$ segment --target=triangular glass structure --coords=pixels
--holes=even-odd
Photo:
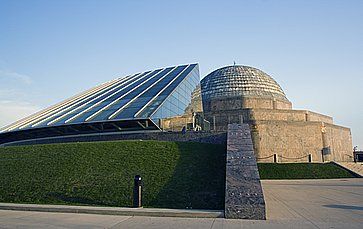
[[[95,87],[14,123],[0,130],[0,144],[5,141],[13,140],[20,140],[24,138],[33,138],[76,134],[109,132],[144,129],[159,129],[159,120],[165,118],[183,114],[191,100],[192,91],[196,88],[200,81],[198,64],[188,64],[143,72],[115,79]]]

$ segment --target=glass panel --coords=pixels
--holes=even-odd
[[[166,88],[162,92],[159,96],[168,96],[174,90],[175,90],[173,94],[175,93],[178,94],[181,89],[179,87],[181,86],[181,82],[188,76],[193,69],[194,69],[195,65],[190,65],[177,79]],[[151,115],[151,113],[146,113],[150,110],[146,108],[138,117],[147,117]],[[174,97],[178,99],[177,95]],[[164,117],[166,117],[165,115]],[[176,92],[177,91],[179,92]]]
[[[128,111],[126,110],[130,109],[127,107],[114,117],[113,119],[118,119],[125,116],[125,115],[121,113],[128,112],[126,113],[130,115],[131,114],[130,118],[133,118],[136,113],[144,106],[150,101],[141,101],[143,97],[153,97],[157,95],[159,91],[160,91],[177,76],[186,68],[185,64],[184,66],[179,66],[164,78],[160,81],[154,86],[147,89],[143,94],[136,98],[133,102],[139,104],[139,109],[132,114]]]
[[[65,114],[70,112],[87,103],[91,101],[102,94],[103,93],[108,92],[106,91],[111,90],[119,85],[119,84],[124,81],[121,81],[117,83],[107,87],[92,94],[91,94],[84,98],[77,101],[77,102],[70,104],[59,111],[51,115],[49,115],[43,119],[40,123],[36,125],[36,127],[40,127],[47,126],[47,122],[48,123],[54,120],[55,120]],[[55,125],[64,123],[65,119],[61,119],[61,120],[53,124]]]
[[[101,112],[102,113],[106,112],[106,114],[101,116],[103,117],[107,116],[108,117],[115,112],[110,112],[110,110],[109,109],[120,108],[137,96],[154,83],[159,79],[171,71],[172,68],[168,68],[161,71],[157,76],[156,74],[154,78],[148,78],[147,82],[144,81],[134,85],[135,86],[124,90],[130,91],[133,88],[137,86],[139,87],[133,91],[132,91],[125,96],[120,100],[118,102],[116,97],[114,101],[117,101],[112,105],[106,110]],[[91,120],[100,120],[100,118],[98,118],[99,114]]]
[[[154,120],[162,118],[175,116],[184,114],[185,109],[191,101],[191,97],[192,91],[196,88],[199,83],[195,83],[191,80],[195,74],[198,75],[198,71],[195,67],[185,78],[185,79],[180,81],[178,87],[172,90],[169,88],[165,89],[162,94],[169,92],[169,96],[165,101],[151,117]],[[163,111],[168,110],[169,102],[171,104],[169,113]],[[173,91],[171,95],[169,91]],[[177,103],[174,102],[177,101]]]
[[[162,70],[157,70],[153,72],[152,73],[148,72],[140,74],[140,76],[136,77],[131,83],[123,85],[119,87],[114,90],[110,91],[104,95],[97,99],[91,104],[88,104],[81,109],[78,110],[77,113],[78,114],[83,111],[89,108],[90,108],[90,111],[94,111],[90,114],[88,111],[82,114],[78,117],[77,118],[78,122],[83,119],[84,122],[89,116],[90,116],[117,99],[121,96],[123,95],[139,84],[146,78],[143,77],[151,77],[161,71]],[[65,120],[73,116],[75,115],[68,115],[65,119]],[[72,121],[68,122],[69,123],[77,123]],[[99,102],[101,103],[97,104],[95,104]]]

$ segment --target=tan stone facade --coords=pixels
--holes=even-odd
[[[273,162],[273,154],[277,154],[279,162],[308,162],[308,155],[311,154],[312,160],[314,162],[339,161],[352,161],[352,146],[350,129],[330,124],[325,124],[321,122],[309,121],[256,121],[255,124],[251,125],[253,132],[253,137],[256,155],[260,162]],[[323,155],[323,148],[329,148],[330,154]],[[325,127],[325,133],[323,133],[324,125]]]
[[[274,154],[276,154],[279,162],[308,162],[310,154],[311,162],[344,161],[352,161],[352,142],[350,129],[333,124],[333,118],[329,116],[306,110],[293,110],[291,102],[284,100],[279,100],[270,98],[244,97],[237,97],[211,100],[207,103],[203,104],[204,113],[201,112],[201,108],[202,101],[197,92],[193,97],[192,103],[188,108],[185,115],[165,119],[161,120],[160,125],[164,131],[181,131],[184,126],[190,130],[203,129],[202,121],[196,122],[195,115],[195,111],[209,121],[211,130],[220,131],[227,131],[228,124],[235,123],[247,123],[250,125],[254,147],[257,159],[261,162],[274,162]]]
[[[180,131],[184,128],[182,127],[187,127],[191,125],[193,125],[194,120],[193,119],[193,115],[191,114],[186,114],[186,115],[169,118],[161,119],[160,122],[160,127],[165,131]]]
[[[340,161],[352,161],[352,142],[350,129],[333,124],[333,118],[328,116],[306,110],[291,110],[291,103],[282,102],[283,106],[273,106],[274,100],[262,99],[258,102],[258,98],[248,99],[244,98],[242,103],[235,98],[228,100],[213,103],[215,106],[211,108],[210,112],[205,112],[205,118],[210,122],[212,130],[225,131],[229,123],[249,123],[252,131],[255,153],[259,162],[274,162],[274,154],[277,154],[279,162],[307,162],[310,153],[313,162]],[[249,108],[245,108],[243,104],[249,104]]]
[[[260,98],[248,97],[248,98],[240,96],[235,97],[231,98],[230,97],[222,99],[211,99],[208,101],[204,102],[203,107],[204,110],[209,111],[219,111],[221,107],[225,107],[231,109],[231,110],[243,108],[248,108],[271,109],[289,109],[293,108],[291,102],[283,100],[267,98]]]

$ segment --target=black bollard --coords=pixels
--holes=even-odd
[[[142,207],[142,184],[141,177],[140,175],[136,175],[134,178],[134,183],[133,200],[133,207],[138,208]]]
[[[311,163],[312,161],[312,155],[310,153],[308,156],[308,162]]]
[[[274,163],[277,163],[278,162],[278,158],[277,154],[275,154],[273,155],[274,161]]]

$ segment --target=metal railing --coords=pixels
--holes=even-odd
[[[259,157],[255,158],[258,160],[263,160],[271,158],[273,158],[273,162],[275,163],[282,162],[305,162],[300,160],[302,159],[307,159],[307,162],[312,162],[312,156],[313,155],[309,154],[303,156],[297,157],[286,157],[282,155],[274,154],[264,157]],[[283,161],[282,159],[289,160],[287,161]]]

